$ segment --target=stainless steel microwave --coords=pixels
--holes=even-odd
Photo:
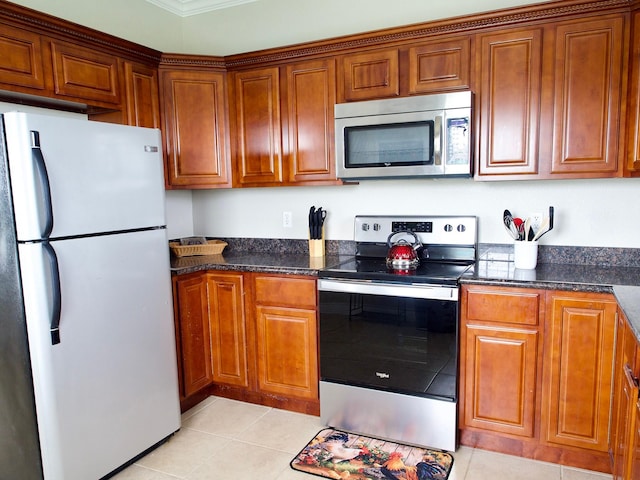
[[[346,180],[384,178],[405,178],[431,176],[472,176],[471,149],[471,125],[472,95],[470,91],[347,103],[335,105],[335,126],[337,173],[338,178]]]

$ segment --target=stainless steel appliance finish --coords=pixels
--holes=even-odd
[[[335,267],[322,271],[318,282],[320,327],[320,400],[321,420],[328,425],[360,433],[447,450],[455,450],[457,446],[458,334],[458,281],[475,261],[477,246],[477,218],[468,216],[357,216],[355,222],[356,256]],[[424,246],[419,251],[421,262],[417,269],[404,271],[388,270],[384,259],[387,237],[394,231],[412,231]]]
[[[0,349],[0,479],[93,480],[103,478],[179,430],[180,421],[168,244],[165,223],[164,188],[160,134],[158,130],[14,112],[0,116]]]
[[[472,172],[471,151],[471,127],[472,95],[470,91],[338,104],[335,107],[335,133],[337,176],[342,179],[401,178],[427,176],[470,176]]]

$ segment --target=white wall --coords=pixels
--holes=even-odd
[[[306,218],[310,205],[321,206],[328,211],[325,234],[328,240],[353,240],[353,217],[357,214],[442,214],[477,215],[480,223],[479,239],[481,243],[509,243],[510,239],[502,224],[502,213],[506,207],[515,215],[527,216],[532,213],[547,213],[549,204],[555,207],[556,217],[554,230],[541,239],[541,244],[556,245],[600,246],[640,248],[640,216],[635,207],[640,189],[640,179],[564,180],[532,181],[478,182],[467,179],[440,179],[436,180],[388,180],[363,182],[359,185],[332,187],[296,187],[241,189],[193,192],[194,233],[210,236],[229,237],[288,238],[307,239]],[[282,211],[293,212],[293,228],[282,228]]]
[[[184,18],[172,14],[144,0],[12,0],[12,2],[108,33],[165,52],[218,55],[228,55],[350,34],[479,12],[535,3],[541,3],[545,0],[402,0],[395,2],[382,0],[263,0]]]
[[[188,190],[182,190],[178,191],[166,191],[166,208],[167,234],[169,239],[173,239],[190,236],[194,235],[194,230],[192,204],[192,193]]]

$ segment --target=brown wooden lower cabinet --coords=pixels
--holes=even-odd
[[[213,380],[211,357],[210,330],[206,276],[199,274],[192,274],[173,278],[174,298],[174,312],[176,323],[176,337],[179,365],[180,399],[186,399],[211,384]]]
[[[629,327],[624,313],[620,310],[618,321],[618,332],[616,350],[615,371],[615,386],[612,405],[613,417],[609,447],[613,462],[613,476],[615,480],[632,480],[640,478],[640,426],[638,410],[640,409],[640,400],[638,396],[638,376],[640,376],[640,348],[633,332]]]
[[[319,414],[317,346],[316,297],[316,280],[312,277],[235,272],[210,271],[174,277],[174,299],[180,379],[181,405],[183,412],[209,395],[216,395],[311,414]]]
[[[478,285],[463,285],[461,298],[460,409],[460,444],[546,461],[605,472],[611,471],[607,442],[609,433],[614,343],[617,305],[612,295]]]
[[[552,291],[547,294],[547,325],[545,331],[545,347],[542,398],[541,441],[553,445],[578,447],[607,455],[611,397],[613,392],[612,377],[615,341],[617,303],[611,295]]]
[[[628,478],[631,480],[640,478],[640,421],[637,420],[640,419],[640,400],[637,400],[635,408],[635,416],[636,420],[635,425],[635,431],[633,437],[633,442],[629,449],[631,456],[631,464]]]

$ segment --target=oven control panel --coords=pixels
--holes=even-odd
[[[409,231],[415,233],[423,244],[458,245],[477,245],[477,217],[473,216],[368,216],[360,215],[355,217],[355,224],[354,241],[361,242],[386,243],[389,235],[396,232]],[[392,239],[396,241],[404,237],[400,233]],[[407,240],[411,241],[413,237],[407,236]]]
[[[405,231],[409,230],[415,233],[431,233],[433,230],[433,222],[429,221],[424,222],[404,221],[392,221],[392,231],[395,232]]]

